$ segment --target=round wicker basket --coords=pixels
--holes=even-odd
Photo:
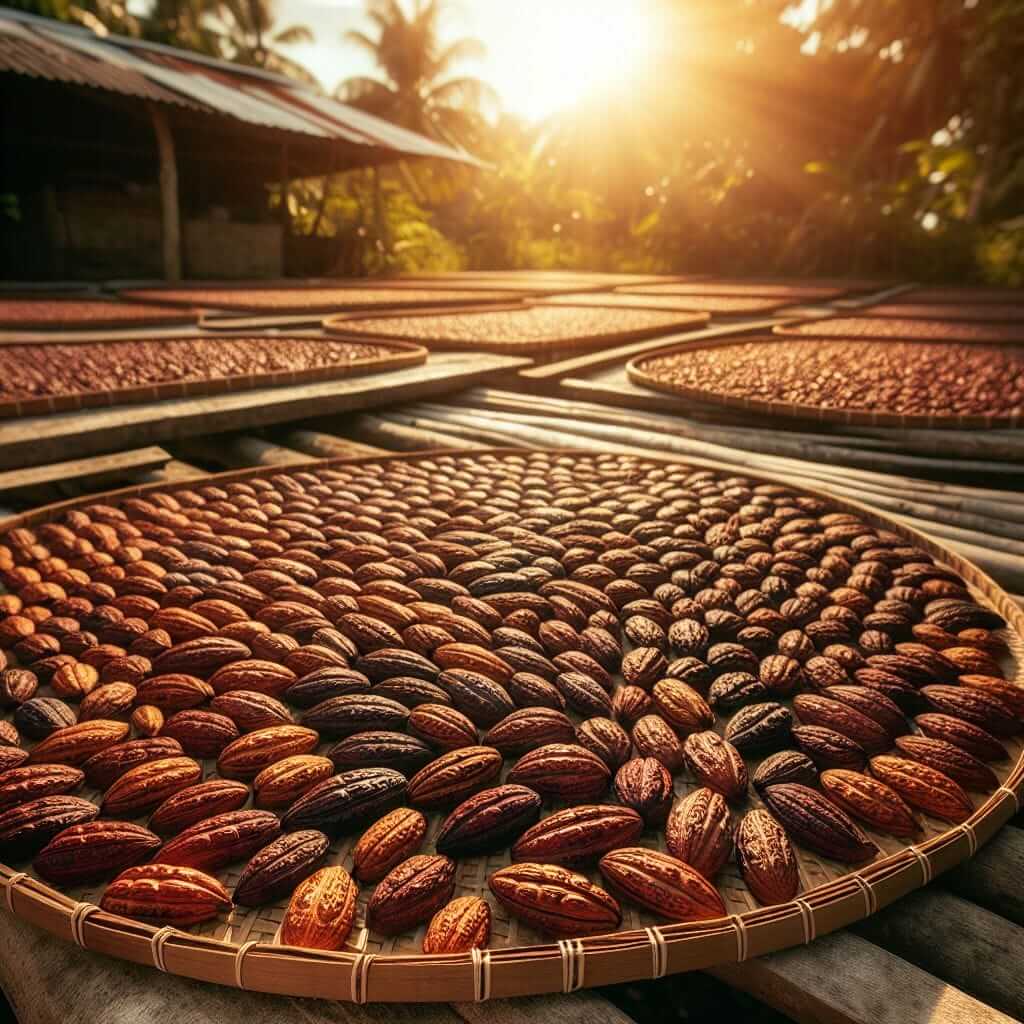
[[[873,862],[854,870],[799,849],[801,892],[795,901],[759,908],[732,864],[716,881],[729,915],[710,921],[669,924],[627,906],[621,930],[616,933],[552,943],[496,908],[490,949],[463,954],[425,955],[419,952],[422,930],[390,939],[362,929],[363,892],[352,943],[338,953],[281,946],[275,940],[285,904],[248,911],[238,906],[227,918],[188,932],[150,926],[103,911],[97,906],[103,886],[61,893],[29,872],[0,865],[0,908],[85,948],[195,979],[271,993],[363,1002],[463,1001],[575,990],[582,987],[646,979],[745,959],[803,943],[864,918],[968,858],[1020,809],[1024,767],[1024,746],[1016,739],[1006,742],[1012,758],[997,768],[1000,787],[979,802],[969,820],[953,828],[929,817],[915,845],[868,831],[882,852]],[[1024,679],[1024,612],[982,571],[926,536],[892,522],[865,506],[801,488],[801,492],[827,501],[833,510],[853,512],[868,523],[899,534],[962,576],[977,601],[998,611],[1009,624],[1003,635],[1010,649],[1007,679]],[[438,452],[325,461],[287,467],[287,473],[399,461],[455,463],[484,456],[528,458],[524,449],[494,449],[460,453]],[[190,487],[185,484],[138,487],[53,505],[0,522],[0,531],[49,521],[71,508],[163,490],[170,493]],[[457,895],[484,893],[488,874],[508,861],[508,852],[460,862]],[[265,468],[212,476],[208,482],[223,483],[280,473]],[[332,843],[331,863],[345,863],[352,840]],[[229,888],[239,875],[236,867],[221,876]],[[785,481],[758,474],[751,482],[781,484]],[[677,775],[677,796],[694,785]],[[433,815],[427,841],[437,832],[438,816]],[[548,454],[576,458],[587,455],[576,451]],[[643,463],[679,463],[643,457]]]

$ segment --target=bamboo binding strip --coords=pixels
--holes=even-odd
[[[972,855],[1021,809],[1024,750],[1015,742],[1013,765],[965,823],[945,828],[859,868],[803,888],[798,897],[787,904],[757,907],[709,921],[642,925],[610,934],[550,943],[513,944],[462,954],[381,953],[367,948],[365,930],[354,947],[337,952],[300,949],[245,936],[241,942],[223,938],[165,927],[157,928],[105,912],[89,899],[73,899],[24,872],[0,864],[0,879],[6,911],[83,947],[191,978],[263,992],[365,1002],[465,1001],[576,990],[588,986],[639,980],[735,962],[816,939],[876,912]],[[826,500],[834,510],[856,513],[868,523],[900,534],[960,574],[979,598],[1007,619],[1017,673],[1024,662],[1024,611],[981,570],[929,538],[858,503],[800,487],[801,492]],[[151,492],[188,489],[188,481],[176,487],[162,483],[79,498],[0,521],[0,531],[47,521],[72,508]],[[399,461],[458,460],[462,455],[445,451],[318,461],[288,467],[288,471]],[[209,482],[222,484],[280,471],[262,468],[210,476]],[[524,449],[479,449],[468,457],[530,454]],[[670,465],[687,460],[645,456],[642,461]],[[755,482],[786,484],[783,479],[758,472]],[[559,450],[554,455],[597,454]],[[803,870],[810,859],[798,848]]]

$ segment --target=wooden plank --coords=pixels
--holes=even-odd
[[[1024,874],[1024,830],[1011,826],[1006,826],[972,858],[943,875],[940,880],[943,887],[965,900],[969,900],[1019,925],[1024,925],[1024,890],[1020,884]]]
[[[478,382],[499,371],[518,369],[531,364],[527,359],[506,356],[454,353],[431,355],[425,364],[391,372],[297,386],[255,390],[234,394],[190,398],[0,422],[0,469],[15,468],[70,455],[79,457],[132,444],[164,442],[201,434],[250,429],[270,424],[337,413],[357,411],[451,392]]]
[[[172,483],[197,479],[208,475],[206,471],[199,467],[177,459],[172,459],[162,467],[137,476],[137,482],[141,484],[152,483]]]
[[[906,895],[894,905],[853,926],[856,933],[1014,1018],[1024,1018],[1024,979],[1017,954],[1024,948],[1024,929],[996,914],[934,886]]]
[[[161,200],[162,252],[164,276],[169,283],[181,281],[182,270],[181,227],[179,202],[178,175],[174,138],[169,118],[161,105],[150,102],[147,106],[156,138],[159,158],[159,184]]]
[[[1009,1024],[1014,1019],[871,943],[844,931],[820,938],[808,947],[792,949],[735,965],[726,965],[710,970],[712,975],[750,994],[804,1024]],[[1014,953],[1004,950],[1001,957],[1014,959]]]
[[[161,447],[155,445],[111,454],[34,466],[0,473],[0,493],[12,492],[52,484],[73,481],[79,483],[104,481],[121,478],[132,473],[153,469],[164,465],[171,460],[171,455]]]

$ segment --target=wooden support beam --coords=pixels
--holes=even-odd
[[[0,493],[24,491],[47,485],[73,482],[77,484],[106,482],[121,479],[129,475],[163,466],[171,460],[170,454],[161,447],[151,446],[144,448],[9,471],[0,473]]]
[[[1024,929],[1001,916],[933,886],[908,894],[892,906],[855,925],[856,935],[868,940],[1019,1020],[1024,1016],[1024,982],[1017,957],[1010,952],[1024,948]]]
[[[257,466],[277,466],[309,462],[309,457],[301,452],[277,445],[257,437],[243,436],[227,436],[199,437],[182,442],[181,448],[191,456],[223,468],[245,468]]]
[[[810,946],[796,948],[745,962],[717,967],[708,972],[732,986],[750,994],[799,1021],[816,1024],[1002,1024],[1009,1024],[1013,1019],[879,947],[845,931],[819,938]]]
[[[180,281],[182,277],[181,232],[177,165],[173,135],[168,117],[159,105],[151,103],[148,107],[157,143],[159,158],[159,180],[161,199],[162,227],[162,251],[165,280],[172,282]]]

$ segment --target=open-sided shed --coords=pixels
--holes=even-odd
[[[137,207],[124,223],[136,249],[156,251],[154,235],[160,238],[159,268],[169,280],[182,275],[182,219],[211,243],[231,230],[221,220],[203,221],[203,214],[214,207],[247,224],[266,219],[266,184],[407,158],[432,158],[474,163],[470,155],[340,103],[309,85],[270,73],[135,39],[97,35],[83,28],[6,10],[0,12],[0,190],[32,208],[22,213],[20,228],[10,213],[8,242],[0,247],[0,267],[4,277],[83,276],[69,272],[55,276],[51,248],[75,249],[74,226],[55,196],[63,190],[86,187],[106,196],[110,226],[130,207]],[[146,276],[144,260],[132,276]],[[79,250],[96,246],[80,239]],[[104,236],[93,222],[89,230]]]

